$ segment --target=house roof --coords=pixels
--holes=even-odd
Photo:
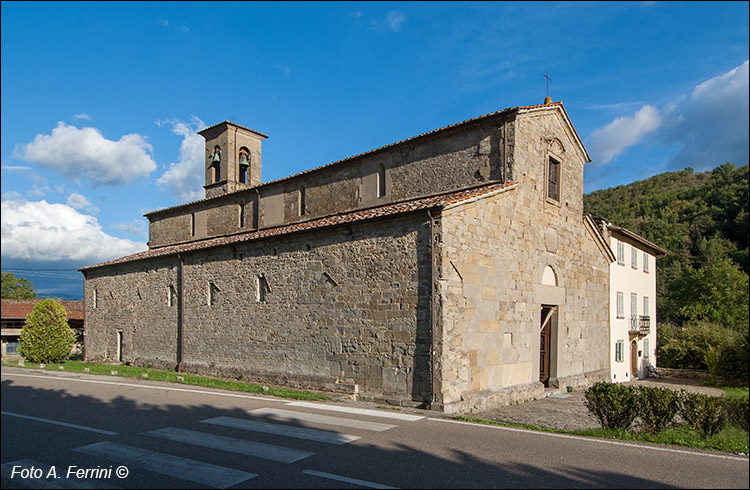
[[[570,127],[575,138],[586,158],[590,161],[588,154],[574,127],[573,127],[561,101],[544,104],[528,106],[513,107],[479,116],[430,131],[358,154],[278,179],[263,183],[250,189],[257,189],[319,171],[331,167],[340,165],[396,147],[440,132],[464,126],[475,122],[506,114],[517,112],[533,112],[553,108],[561,110],[564,118]],[[147,217],[205,201],[220,198],[234,193],[247,192],[249,188],[245,188],[233,192],[209,198],[202,199],[157,210],[144,214]],[[229,121],[225,121],[209,128],[211,128]]]
[[[489,184],[454,192],[396,203],[345,213],[328,216],[278,227],[262,229],[255,231],[151,249],[146,251],[78,269],[82,272],[111,265],[119,264],[178,254],[186,252],[246,242],[264,238],[288,235],[293,233],[306,231],[400,215],[426,209],[438,208],[451,204],[472,199],[515,187],[513,182],[504,184],[500,183]]]
[[[606,227],[610,234],[614,233],[631,240],[650,250],[658,258],[665,257],[668,253],[668,251],[664,249],[635,233],[623,227],[617,226],[610,223],[606,220],[602,218],[593,218],[596,223],[601,227]]]
[[[3,319],[25,319],[27,316],[41,300],[18,300],[2,299],[1,310]],[[84,320],[84,305],[83,301],[58,301],[57,302],[64,306],[69,320]]]

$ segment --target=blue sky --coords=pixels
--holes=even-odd
[[[83,280],[74,269],[146,249],[147,236],[145,213],[203,197],[203,140],[195,131],[228,119],[271,136],[263,144],[262,181],[274,180],[450,124],[506,108],[542,103],[547,91],[543,73],[549,70],[551,99],[561,100],[592,158],[585,171],[585,192],[633,182],[662,172],[687,168],[704,171],[729,161],[738,166],[748,164],[748,2],[460,2],[334,2],[330,3],[228,2],[3,2],[1,15],[2,269],[32,280],[40,294],[81,297]]]

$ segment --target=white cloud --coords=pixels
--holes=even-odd
[[[690,96],[674,103],[663,111],[668,118],[663,130],[659,132],[659,142],[667,146],[674,145],[680,148],[678,154],[671,158],[668,164],[669,169],[681,169],[689,166],[698,171],[706,171],[729,161],[739,166],[748,164],[749,152],[750,117],[748,59],[743,64],[720,76],[708,80],[696,86]]]
[[[148,175],[157,167],[151,156],[152,147],[140,134],[130,134],[122,136],[118,142],[106,139],[97,128],[89,127],[79,128],[59,122],[49,135],[38,134],[32,142],[24,146],[20,154],[20,158],[60,172],[68,178],[76,180],[83,175],[96,184],[113,185],[126,184],[137,178]]]
[[[205,123],[198,118],[194,116],[189,123],[176,120],[164,121],[172,126],[172,131],[183,137],[179,152],[179,160],[169,164],[169,168],[158,180],[159,184],[170,188],[175,196],[184,201],[192,201],[202,199],[204,195],[203,187],[204,181],[205,147],[205,139],[196,132],[206,127]],[[156,123],[160,125],[161,121]]]
[[[402,26],[406,20],[406,15],[400,12],[394,11],[390,11],[387,15],[387,21],[391,29],[395,32],[400,31]]]
[[[107,235],[102,231],[96,218],[80,213],[68,205],[62,204],[51,204],[45,201],[4,200],[1,204],[2,221],[1,238],[2,259],[17,259],[43,261],[57,261],[68,260],[93,264],[146,250],[146,244]]]
[[[83,113],[79,114],[75,114],[73,117],[73,119],[83,119],[89,121],[91,121],[92,117],[87,114]]]
[[[93,214],[97,214],[100,210],[95,206],[84,196],[80,194],[76,193],[72,193],[67,200],[68,205],[76,209],[81,210],[87,211]]]
[[[142,219],[135,219],[130,222],[123,222],[112,225],[113,228],[118,229],[127,233],[138,236],[148,236],[146,222]]]
[[[594,166],[604,165],[608,163],[616,156],[624,152],[627,148],[639,143],[644,136],[654,131],[660,126],[662,119],[657,109],[650,105],[644,105],[631,117],[621,117],[616,119],[603,128],[594,131],[590,137],[590,152]]]
[[[749,99],[750,87],[748,71],[749,61],[745,60],[742,64],[723,74],[698,84],[688,96],[684,95],[668,103],[660,110],[646,104],[631,117],[617,118],[606,126],[593,132],[590,137],[588,144],[594,167],[605,165],[630,147],[641,143],[658,144],[665,148],[675,148],[677,153],[665,163],[664,171],[683,169],[690,166],[697,171],[707,171],[727,162],[731,162],[738,166],[746,165],[749,159],[750,109]]]
[[[19,174],[24,173],[28,173],[28,177],[32,180],[38,185],[42,185],[47,183],[47,179],[44,177],[39,175],[33,171],[32,167],[26,166],[17,166],[3,165],[2,169],[10,172]]]

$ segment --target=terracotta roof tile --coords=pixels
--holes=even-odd
[[[511,187],[515,183],[496,183],[465,190],[407,201],[361,210],[324,217],[303,222],[228,236],[208,239],[187,243],[156,248],[128,256],[81,268],[82,272],[106,266],[172,255],[185,252],[250,241],[269,237],[280,236],[298,232],[323,228],[412,212],[430,208],[440,207],[480,196]]]
[[[25,319],[27,316],[41,300],[16,300],[2,299],[1,305],[2,313],[2,318]],[[57,301],[66,308],[68,320],[84,320],[84,305],[83,301]]]

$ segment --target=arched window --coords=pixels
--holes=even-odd
[[[212,159],[212,163],[214,174],[214,183],[218,182],[222,179],[220,177],[221,173],[220,169],[221,165],[221,150],[219,146],[215,146]]]
[[[238,160],[239,166],[239,182],[244,184],[247,183],[247,178],[250,161],[249,150],[243,146],[239,151],[239,156]]]

